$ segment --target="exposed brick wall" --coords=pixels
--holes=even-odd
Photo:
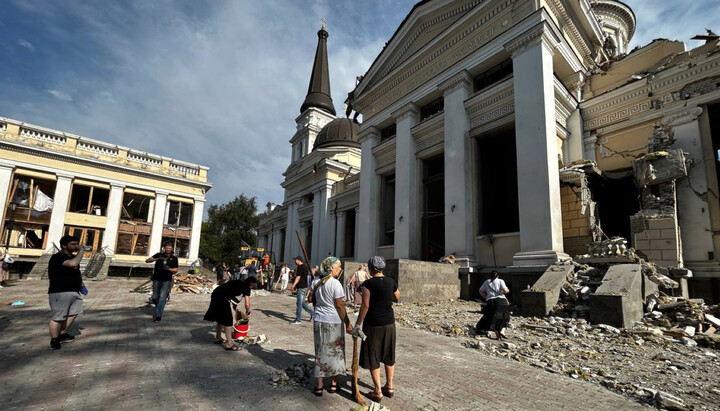
[[[679,236],[676,221],[672,216],[668,218],[648,218],[642,219],[636,218],[632,225],[633,231],[633,237],[635,249],[645,255],[649,260],[661,266],[677,266],[682,264],[679,243]]]
[[[564,237],[563,241],[564,247],[564,252],[569,255],[573,257],[579,255],[583,255],[588,253],[588,246],[592,240],[592,238],[589,234],[585,236],[573,237]]]
[[[581,213],[582,205],[580,198],[580,188],[565,184],[561,184],[561,206],[562,212],[563,234],[565,239],[573,237],[587,237],[589,234],[589,226],[587,216]],[[586,253],[587,249],[581,253],[582,254]],[[568,252],[567,247],[564,252]]]

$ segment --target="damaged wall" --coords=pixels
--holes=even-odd
[[[564,250],[568,255],[573,256],[587,253],[588,245],[592,240],[590,232],[588,218],[585,214],[588,211],[583,209],[580,192],[581,188],[568,183],[563,183],[561,186],[561,200]]]

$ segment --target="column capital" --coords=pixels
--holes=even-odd
[[[122,189],[126,188],[126,184],[121,183],[111,182],[110,184],[111,188],[117,188]]]
[[[155,191],[156,197],[167,197],[169,194],[169,192],[163,191]]]
[[[463,70],[452,76],[452,77],[438,85],[438,89],[442,91],[444,96],[448,95],[458,89],[464,88],[469,91],[472,87],[473,81],[472,77],[467,70]]]
[[[202,204],[203,204],[203,206],[206,201],[206,199],[202,198],[204,199],[194,199],[194,204],[198,205]]]
[[[417,120],[420,114],[420,109],[413,103],[411,102],[406,104],[399,109],[392,113],[391,116],[398,122],[403,120],[407,118],[413,118]]]
[[[369,126],[367,127],[363,127],[359,134],[359,140],[361,144],[365,141],[368,140],[375,139],[379,139],[380,135],[380,132],[378,128],[374,126]]]
[[[693,107],[691,108],[685,107],[680,111],[669,114],[662,119],[662,124],[667,125],[671,125],[676,126],[688,123],[694,121],[702,114],[703,110],[701,107]]]
[[[548,23],[543,21],[512,40],[505,44],[504,47],[512,56],[514,58],[518,55],[539,44],[541,44],[554,54],[554,50],[560,41]]]
[[[7,164],[0,164],[0,171],[4,171],[12,173],[14,171],[15,167],[15,166]]]
[[[74,176],[69,174],[57,173],[56,174],[56,178],[59,180],[73,180]]]

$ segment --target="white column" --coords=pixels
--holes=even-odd
[[[371,149],[379,142],[379,130],[375,127],[367,127],[362,130],[360,135],[361,149],[361,173],[359,201],[359,211],[357,223],[357,229],[358,235],[356,259],[363,261],[367,260],[376,253],[377,238],[378,210],[378,177],[376,173],[376,161]]]
[[[283,259],[289,266],[292,264],[292,259],[299,254],[299,248],[296,231],[299,229],[299,224],[297,216],[297,209],[299,204],[299,200],[297,201],[288,202],[287,213],[287,220],[285,240],[285,247]]]
[[[518,177],[520,238],[521,251],[514,256],[514,265],[550,265],[559,258],[570,258],[563,253],[562,222],[559,187],[558,150],[556,139],[553,61],[554,47],[559,41],[544,21],[504,46],[513,57],[516,142]]]
[[[69,175],[62,175],[58,174],[57,176],[56,187],[53,199],[53,208],[50,220],[48,235],[47,250],[51,249],[54,243],[58,249],[60,248],[59,239],[63,236],[64,230],[64,221],[69,201],[72,179],[73,177]]]
[[[458,264],[462,267],[470,267],[476,264],[474,253],[474,239],[472,195],[472,173],[471,153],[469,135],[469,123],[464,104],[471,91],[472,83],[472,77],[467,71],[463,70],[439,86],[444,94],[444,180],[449,183],[444,184],[445,244],[445,254],[456,252]]]
[[[114,254],[115,252],[119,222],[121,214],[124,187],[126,186],[113,183],[110,190],[108,202],[106,227],[104,232],[102,246],[106,247],[106,253]]]
[[[396,160],[395,181],[394,258],[417,259],[418,237],[417,177],[416,145],[411,130],[419,120],[419,109],[412,103],[408,103],[392,115],[396,120]]]
[[[149,255],[152,255],[161,251],[162,243],[162,233],[164,225],[164,217],[168,193],[156,192],[154,211],[151,234]]]
[[[5,213],[7,209],[5,202],[8,198],[9,192],[11,185],[11,180],[13,171],[13,167],[2,165],[0,165],[0,198],[3,202],[2,203],[2,211],[0,211],[0,216],[4,222],[5,217]]]
[[[343,256],[344,248],[344,240],[345,242],[344,233],[344,212],[338,211],[333,211],[333,219],[332,223],[334,224],[335,236],[334,253],[333,255],[337,257]]]
[[[704,154],[698,117],[702,114],[702,108],[697,107],[693,108],[686,108],[679,112],[668,115],[663,119],[663,123],[674,126],[674,137],[676,141],[674,148],[683,150],[696,166],[692,170],[686,179],[678,180],[677,185],[677,216],[680,229],[682,248],[682,254],[684,262],[704,262],[708,260],[708,252],[714,251],[712,226],[708,203],[697,195],[697,193],[708,193],[708,181],[705,167],[700,166],[704,160],[713,158],[714,153]]]
[[[189,254],[188,261],[195,261],[198,257],[201,238],[202,223],[205,201],[204,199],[196,199],[194,202],[192,226],[191,233]]]

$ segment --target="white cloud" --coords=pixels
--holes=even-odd
[[[73,97],[69,94],[65,92],[58,90],[53,89],[49,89],[45,91],[49,94],[50,94],[59,100],[69,102],[73,101]]]
[[[26,40],[22,39],[18,39],[18,44],[22,47],[26,48],[32,52],[35,52],[35,48],[33,45],[33,44]]]

